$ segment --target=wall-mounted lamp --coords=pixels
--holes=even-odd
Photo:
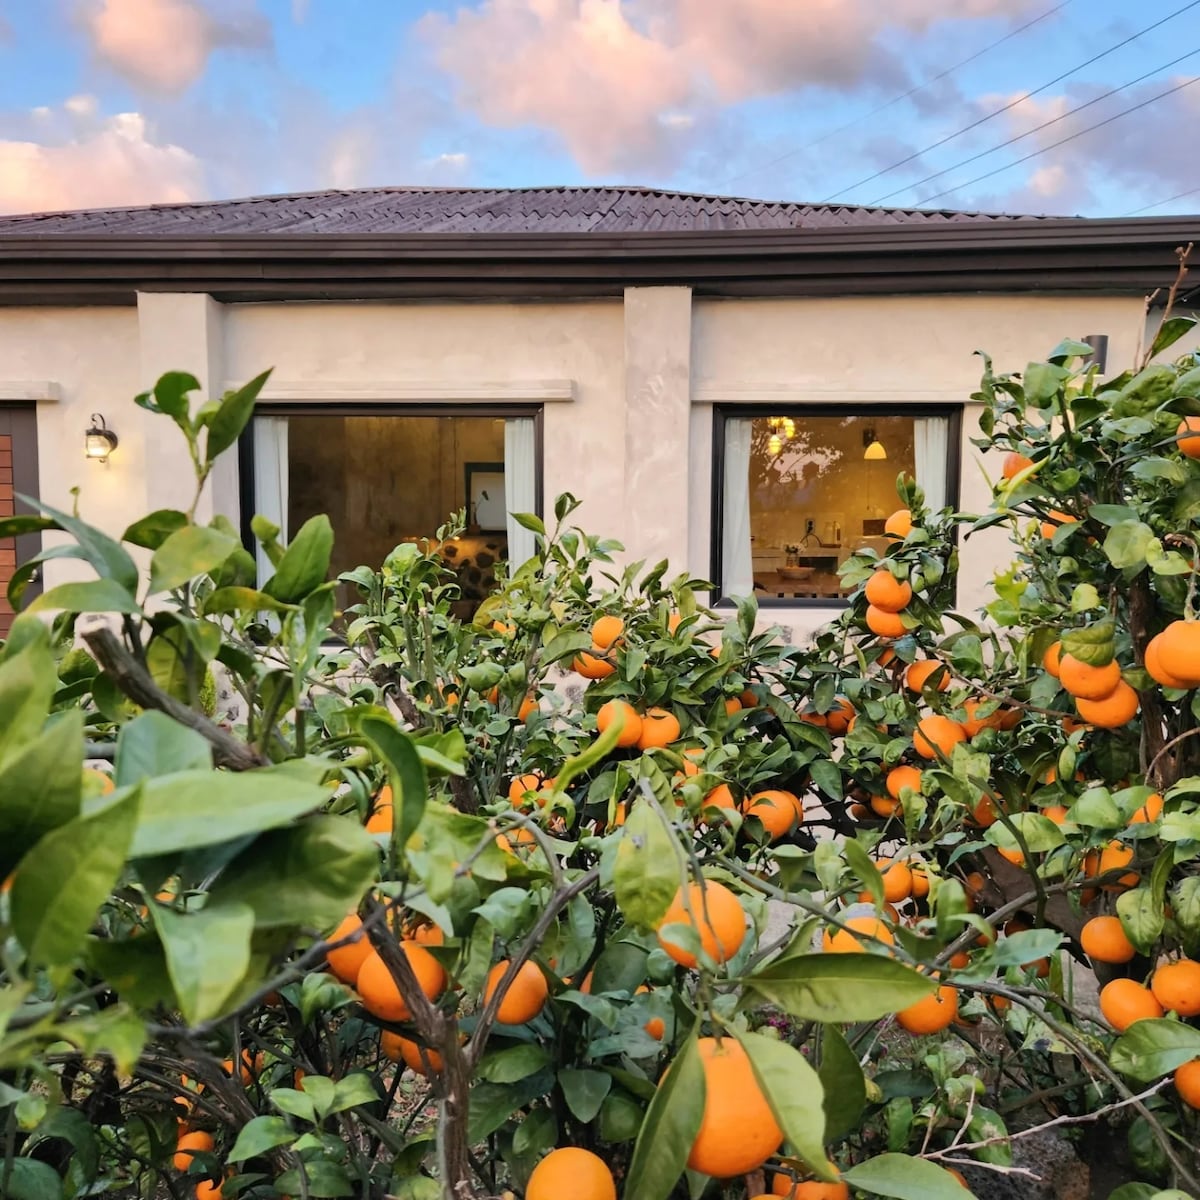
[[[887,459],[887,453],[885,447],[877,438],[874,428],[869,428],[863,432],[864,459],[874,461]]]
[[[1103,374],[1106,369],[1108,342],[1108,335],[1087,335],[1080,340],[1092,348],[1092,353],[1088,356],[1084,357],[1081,365],[1086,369],[1093,365],[1097,367],[1098,373]]]
[[[85,451],[86,457],[106,463],[109,456],[118,444],[118,439],[116,434],[108,428],[102,415],[93,413],[91,426],[85,431]]]

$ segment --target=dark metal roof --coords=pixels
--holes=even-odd
[[[104,236],[199,237],[303,235],[488,234],[608,234],[931,226],[966,223],[992,225],[1026,218],[942,210],[897,209],[818,205],[675,192],[636,187],[572,187],[497,189],[394,187],[258,197],[232,200],[0,217],[0,236]]]

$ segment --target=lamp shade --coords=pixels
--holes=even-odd
[[[85,431],[85,456],[105,463],[109,456],[118,444],[117,435],[107,427],[103,417],[99,414],[93,414],[91,426]]]

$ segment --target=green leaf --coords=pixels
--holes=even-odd
[[[48,648],[46,633],[40,622],[35,622],[39,634],[16,653],[4,657],[0,664],[0,761],[24,751],[29,742],[40,734],[57,684],[54,660]]]
[[[871,954],[818,954],[794,956],[769,964],[743,980],[745,987],[798,1019],[840,1023],[874,1020],[909,1006],[935,990],[937,982],[889,958]]]
[[[90,1181],[95,1179],[99,1164],[99,1155],[95,1130],[84,1114],[77,1109],[62,1107],[51,1110],[31,1134],[25,1148],[27,1152],[42,1141],[55,1139],[67,1142],[74,1152],[73,1165],[77,1166],[84,1179]]]
[[[645,800],[635,803],[622,830],[616,853],[613,880],[616,901],[622,914],[630,923],[643,930],[657,928],[680,887],[680,866],[673,837],[652,805]]]
[[[502,1126],[517,1109],[524,1107],[550,1090],[553,1084],[553,1075],[547,1070],[511,1084],[479,1083],[470,1089],[470,1114],[468,1138],[472,1145],[477,1143]]]
[[[189,769],[212,769],[212,747],[200,734],[158,711],[147,711],[123,726],[118,736],[115,763],[115,781],[118,786],[132,785],[143,779]]]
[[[865,1161],[845,1171],[842,1176],[853,1187],[879,1196],[894,1197],[898,1200],[963,1200],[968,1194],[956,1178],[943,1168],[929,1161],[897,1153],[886,1153]]]
[[[820,1078],[799,1050],[787,1042],[740,1030],[735,1034],[750,1060],[755,1075],[788,1142],[818,1177],[831,1182],[838,1178],[837,1171],[824,1153],[825,1129],[824,1090]]]
[[[1175,1070],[1180,1066],[1200,1056],[1200,1030],[1174,1020],[1149,1018],[1136,1021],[1114,1044],[1109,1057],[1110,1065],[1116,1070],[1140,1082],[1149,1082]]]
[[[1025,399],[1031,405],[1037,408],[1047,408],[1073,373],[1068,368],[1044,362],[1031,362],[1027,366],[1023,376]]]
[[[866,1102],[866,1087],[864,1075],[857,1057],[836,1025],[827,1024],[822,1026],[820,1034],[820,1061],[817,1070],[823,1089],[823,1105],[825,1113],[825,1143],[833,1142],[857,1126]]]
[[[33,613],[61,610],[76,613],[99,613],[103,612],[136,613],[140,609],[133,594],[115,579],[100,579],[90,581],[64,583],[50,589],[39,596],[27,607],[26,612]]]
[[[316,1198],[327,1198],[355,1196],[356,1189],[345,1169],[338,1164],[320,1159],[311,1159],[304,1164],[305,1186],[308,1196]],[[299,1169],[291,1169],[276,1178],[274,1186],[277,1193],[296,1196],[302,1193]]]
[[[1153,340],[1150,353],[1151,357],[1155,357],[1185,336],[1197,323],[1195,317],[1185,316],[1172,316],[1163,321],[1160,325]]]
[[[274,576],[262,587],[266,593],[279,600],[291,603],[299,603],[324,582],[329,572],[333,543],[333,531],[328,516],[321,514],[307,520],[288,546],[278,564]]]
[[[214,529],[196,525],[188,525],[167,537],[153,556],[151,564],[150,593],[159,593],[177,588],[199,576],[212,574],[240,544],[235,539]]]
[[[227,1161],[237,1163],[263,1154],[279,1146],[289,1144],[298,1136],[282,1117],[263,1115],[252,1119],[242,1127],[232,1148],[226,1156]]]
[[[1141,521],[1122,521],[1109,530],[1104,542],[1103,548],[1107,557],[1114,567],[1121,569],[1139,567],[1145,563],[1150,546],[1157,540],[1152,529]]]
[[[251,941],[254,925],[254,913],[247,904],[210,904],[195,912],[182,913],[153,901],[149,907],[162,942],[171,980],[182,1012],[189,1024],[196,1025],[222,1015],[224,1004],[235,991],[250,965]]]
[[[881,873],[863,847],[853,838],[847,838],[840,847],[848,866],[870,894],[877,908],[883,907],[884,899],[884,886]]]
[[[393,837],[394,844],[402,849],[420,824],[426,807],[428,788],[424,768],[412,737],[389,722],[375,717],[368,717],[361,722],[361,732],[386,764],[393,793],[394,818]]]
[[[521,526],[537,534],[545,535],[545,529],[544,522],[536,514],[530,513],[513,513],[512,516]]]
[[[1101,603],[1099,594],[1095,586],[1089,583],[1081,583],[1073,589],[1071,599],[1071,611],[1076,614],[1100,607]]]
[[[612,1085],[612,1077],[604,1071],[584,1069],[563,1069],[558,1072],[558,1081],[568,1108],[580,1122],[589,1123],[595,1118]]]
[[[79,817],[46,834],[22,860],[11,893],[13,929],[33,962],[67,966],[82,947],[96,913],[108,897],[124,869],[138,816],[141,793],[137,789],[92,816]]]
[[[518,1155],[539,1155],[553,1148],[557,1142],[557,1122],[553,1111],[548,1108],[536,1108],[524,1118],[513,1134],[513,1152]],[[441,1200],[440,1190],[435,1200]]]
[[[1115,623],[1108,617],[1082,628],[1067,630],[1061,635],[1063,653],[1069,654],[1083,662],[1096,667],[1104,666],[1111,662],[1114,656]]]
[[[6,878],[24,855],[47,833],[78,817],[81,801],[83,713],[75,710],[63,714],[43,732],[7,761],[0,771],[0,878]]]
[[[479,1077],[487,1081],[500,1084],[516,1082],[535,1074],[550,1064],[552,1060],[548,1051],[541,1046],[533,1043],[525,1043],[504,1048],[486,1055],[478,1071]]]
[[[280,1111],[288,1115],[293,1116],[310,1124],[316,1124],[318,1119],[314,1101],[305,1091],[289,1088],[274,1088],[269,1093],[270,1103]]]
[[[140,858],[218,844],[287,824],[305,813],[321,807],[329,797],[328,789],[267,768],[248,772],[184,771],[147,780],[131,854]]]
[[[377,1103],[381,1097],[369,1075],[361,1071],[356,1071],[338,1080],[334,1086],[332,1099],[326,1109],[326,1113],[336,1113],[364,1105]],[[305,1085],[307,1089],[307,1079]]]
[[[138,568],[130,555],[119,543],[106,534],[71,515],[54,509],[39,500],[36,506],[55,519],[60,527],[74,537],[82,556],[103,580],[109,580],[119,585],[124,592],[132,593],[136,592],[139,580]],[[72,607],[71,611],[83,611]]]
[[[219,402],[219,406],[209,423],[206,445],[206,461],[210,464],[222,453],[237,441],[252,416],[257,398],[272,372],[268,369],[238,389],[226,393]]]
[[[1137,887],[1119,895],[1116,902],[1117,914],[1129,939],[1140,953],[1148,955],[1163,932],[1165,922],[1162,904],[1148,887]]]
[[[161,509],[151,513],[132,524],[125,530],[122,540],[141,547],[155,551],[173,534],[188,525],[188,518],[184,512],[177,510]]]
[[[379,852],[373,839],[357,821],[343,816],[317,815],[295,826],[267,832],[256,838],[226,869],[210,891],[213,903],[245,905],[253,910],[255,928],[328,928],[357,906],[379,869]]]
[[[14,1157],[8,1165],[8,1187],[4,1194],[8,1200],[62,1200],[64,1193],[64,1182],[49,1164],[29,1157]],[[0,1160],[0,1173],[6,1168],[6,1164]]]
[[[93,1058],[103,1056],[111,1058],[121,1073],[131,1074],[146,1042],[147,1032],[144,1019],[123,1002],[59,1025],[56,1031],[58,1036],[78,1047],[85,1057]]]
[[[203,601],[203,610],[206,615],[215,615],[235,613],[253,613],[265,611],[282,612],[295,611],[296,606],[282,602],[264,592],[241,586],[229,586],[216,589]]]
[[[694,1030],[681,1046],[679,1052],[658,1086],[644,1117],[625,1182],[625,1195],[643,1200],[667,1200],[683,1172],[702,1121],[705,1102],[705,1077],[698,1050],[696,1035]]]

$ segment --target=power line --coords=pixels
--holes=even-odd
[[[994,153],[1066,119],[1104,100],[1122,92],[1200,53],[1199,47],[1120,86],[1111,89],[1026,131],[999,143],[948,167],[933,173],[921,179],[903,186],[868,202],[868,206],[874,206],[902,193],[918,188],[922,185]]]
[[[1121,215],[1128,217],[1140,215],[1140,214],[1195,194],[1200,191],[1200,187],[1195,187],[1186,191],[1178,193],[1165,199]]]
[[[1159,100],[1190,86],[1200,81],[1200,75],[1182,82],[1160,93],[1073,134],[966,182],[944,190],[921,201],[922,207],[941,197],[974,185],[1050,151],[1100,128],[1108,125]]]
[[[1035,89],[1015,98],[1010,102],[914,153],[822,199],[819,203],[827,203],[839,196],[885,175],[1010,110],[1026,100],[1041,93],[1070,76],[1102,59],[1182,14],[1200,5],[1200,0],[1191,1],[1154,23],[1138,31]]]
[[[805,144],[764,163],[759,164],[726,179],[717,185],[721,191],[738,180],[774,166],[821,144],[920,92],[943,79],[1035,25],[1059,12],[1071,4],[1074,0],[1062,0],[1057,5],[985,46],[980,50],[929,79],[869,111]]]

